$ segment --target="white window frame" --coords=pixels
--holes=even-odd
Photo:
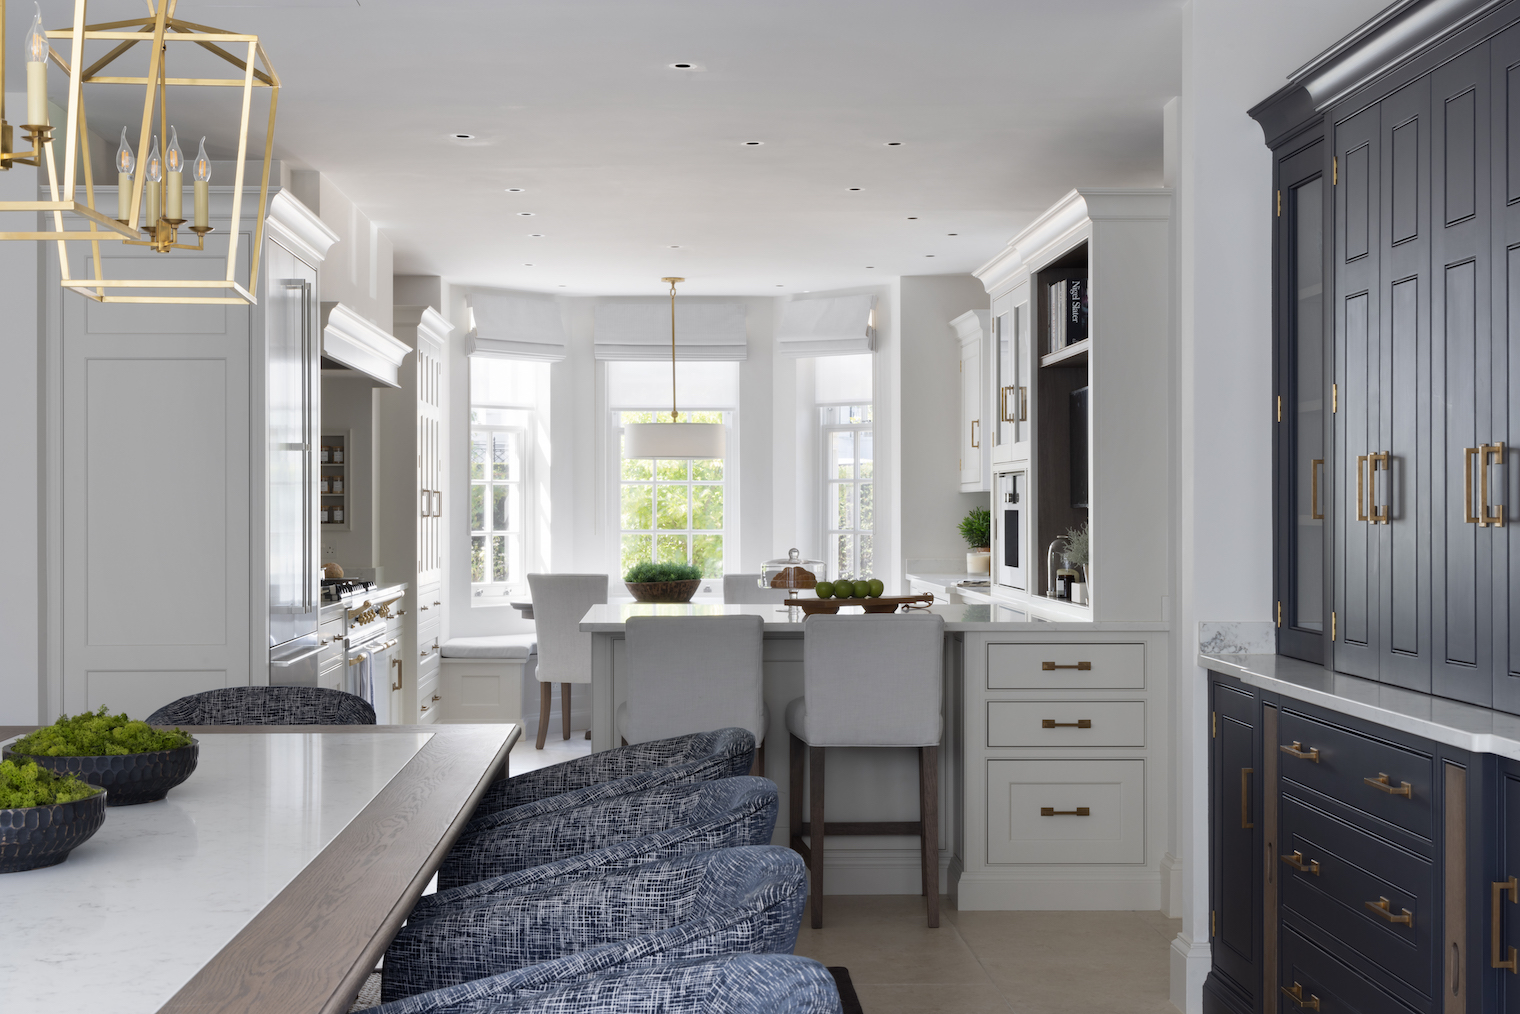
[[[876,486],[879,482],[875,453],[874,408],[871,403],[857,406],[821,405],[816,407],[819,432],[818,463],[820,510],[820,546],[828,581],[838,580],[842,575],[839,571],[834,544],[834,536],[842,534],[852,535],[849,576],[855,581],[868,577],[860,568],[860,535],[865,534],[872,536],[872,576],[876,576],[874,563],[881,548],[878,542],[879,528],[874,524],[880,515]],[[831,434],[839,432],[855,432],[856,464],[854,479],[843,480],[830,475],[829,443]],[[854,527],[847,529],[835,527],[836,505],[832,487],[839,482],[849,482],[856,487]],[[870,529],[860,528],[858,488],[862,481],[868,481],[873,485],[873,523]],[[859,474],[859,435],[862,431],[871,433],[873,446],[873,475],[867,480],[862,480]],[[825,414],[832,410],[852,408],[870,409],[871,421],[854,423],[829,423],[824,421]]]
[[[536,488],[534,463],[533,436],[538,427],[537,408],[530,406],[474,402],[472,393],[465,433],[466,447],[465,495],[468,521],[475,481],[471,475],[474,435],[479,430],[516,433],[520,443],[520,474],[515,482],[518,488],[517,534],[519,539],[519,564],[517,574],[507,582],[473,581],[473,555],[474,537],[484,534],[487,538],[497,533],[487,530],[477,531],[471,523],[466,528],[466,574],[472,605],[499,606],[510,597],[527,593],[526,573],[532,568],[534,545],[533,492]],[[481,411],[502,411],[523,413],[522,422],[498,425],[474,422],[475,414]],[[488,520],[492,506],[488,491],[493,483],[488,474],[486,482],[488,494],[484,509]]]

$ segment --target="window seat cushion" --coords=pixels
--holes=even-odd
[[[536,652],[536,634],[524,634],[450,638],[441,644],[441,655],[446,658],[509,659],[526,659]]]

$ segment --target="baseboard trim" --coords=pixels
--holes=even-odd
[[[1183,883],[1185,875],[1185,862],[1169,853],[1165,853],[1160,862],[1160,869],[1163,907],[1162,912],[1171,918],[1181,918],[1183,910]]]
[[[1069,873],[1043,868],[1037,873],[959,874],[951,892],[960,911],[1034,910],[1039,911],[1112,911],[1125,910],[1158,911],[1161,904],[1161,884],[1159,874],[1152,869],[1130,875],[1114,871]]]
[[[830,844],[825,847],[824,868],[824,895],[918,895],[922,892],[918,849],[865,849],[835,848]],[[942,850],[939,861],[940,894],[948,894],[950,855]],[[772,843],[787,846],[788,842],[779,830]]]
[[[1180,933],[1171,943],[1170,999],[1173,1005],[1186,1014],[1204,1014],[1203,987],[1212,967],[1211,950],[1207,943],[1194,940]]]

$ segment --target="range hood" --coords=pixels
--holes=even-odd
[[[324,375],[352,376],[361,375],[371,380],[376,386],[399,387],[399,369],[411,348],[353,310],[340,302],[323,305],[322,358],[322,371]]]

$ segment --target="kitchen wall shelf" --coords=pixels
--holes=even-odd
[[[350,519],[348,451],[351,441],[348,431],[322,433],[320,440],[320,446],[317,458],[319,469],[320,519],[323,530],[349,530],[351,523]]]
[[[1086,366],[1088,359],[1088,355],[1091,344],[1090,339],[1085,339],[1053,353],[1041,356],[1041,367],[1068,366]]]

